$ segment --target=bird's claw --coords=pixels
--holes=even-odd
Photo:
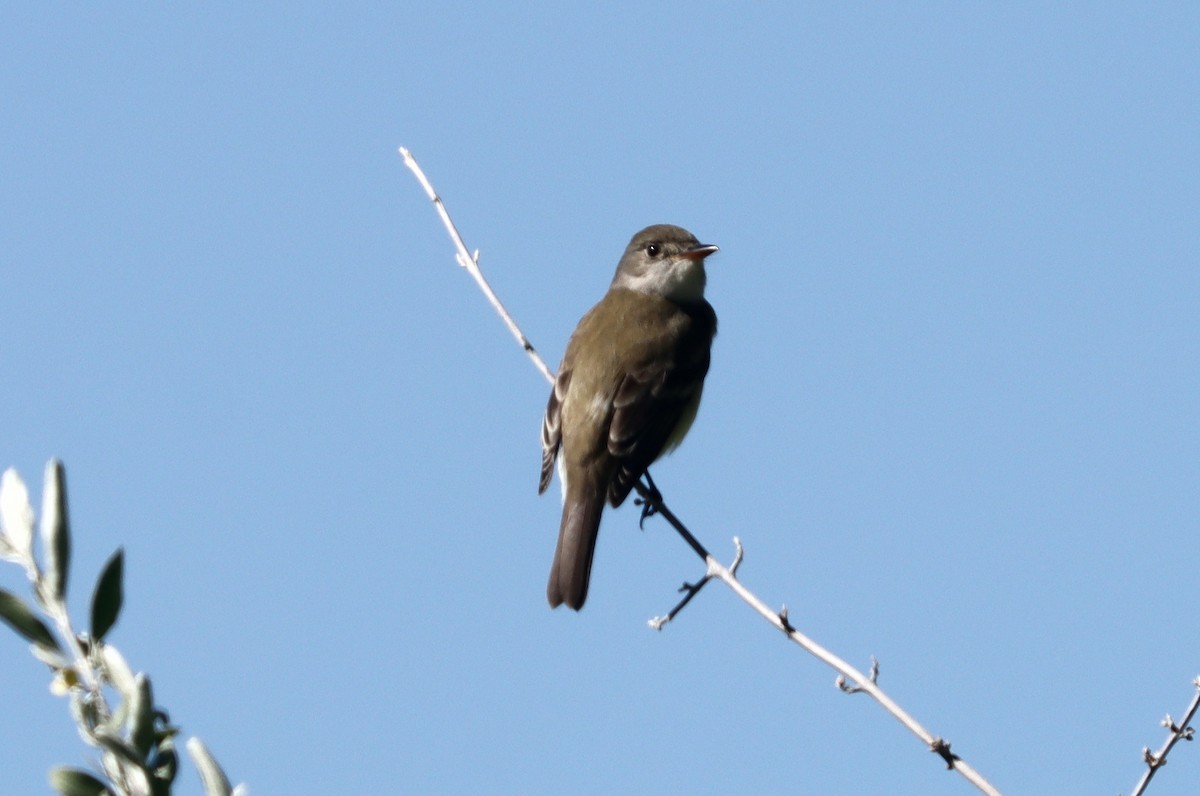
[[[644,521],[658,513],[658,506],[661,504],[662,498],[648,471],[643,474],[647,485],[646,496],[635,499],[635,505],[641,506],[641,515],[639,519],[639,529],[644,530]]]

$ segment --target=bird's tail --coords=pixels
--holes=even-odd
[[[588,490],[588,494],[580,495],[568,494],[564,502],[560,531],[547,587],[547,596],[550,606],[554,608],[563,603],[577,611],[583,606],[587,595],[592,561],[605,499],[604,490],[598,490],[598,494]]]

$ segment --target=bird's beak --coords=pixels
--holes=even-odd
[[[719,247],[715,245],[698,245],[680,253],[679,256],[684,258],[696,260],[701,260],[718,251]]]

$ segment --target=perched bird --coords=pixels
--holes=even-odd
[[[563,493],[562,519],[547,590],[551,608],[564,604],[579,611],[586,599],[593,556],[605,500],[615,507],[622,503],[651,463],[680,444],[696,417],[717,325],[715,311],[703,297],[706,283],[705,259],[719,248],[701,244],[689,231],[673,225],[654,225],[634,234],[621,259],[607,293],[580,321],[570,339],[556,377],[542,425],[542,461],[539,495],[549,486],[556,459]]]

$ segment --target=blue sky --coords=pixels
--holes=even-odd
[[[702,567],[659,521],[640,533],[632,506],[606,515],[586,610],[550,612],[543,596],[560,508],[536,492],[544,385],[460,268],[433,211],[395,151],[409,146],[443,195],[495,288],[553,367],[577,318],[601,296],[628,237],[647,223],[679,223],[722,250],[709,261],[709,296],[722,322],[701,413],[685,446],[653,471],[670,504],[713,551],[729,558],[734,534],[747,544],[742,580],[804,631],[862,668],[877,655],[887,691],[1006,793],[1128,793],[1141,773],[1140,748],[1162,742],[1161,716],[1184,708],[1200,665],[1192,592],[1200,521],[1200,60],[1200,12],[1194,4],[605,4],[602,8],[543,3],[517,7],[270,4],[110,8],[37,4],[0,10],[0,330],[0,466],[17,466],[37,496],[46,459],[65,460],[76,540],[71,602],[82,618],[93,578],[116,546],[126,548],[126,608],[111,640],[154,681],[158,700],[254,793],[972,793],[867,698],[837,693],[833,674],[785,641],[726,590],[711,586],[662,634],[645,627]],[[7,793],[44,793],[47,768],[87,760],[62,703],[17,638],[0,636],[0,775]],[[1196,792],[1200,753],[1182,744],[1150,789],[1158,796]],[[22,589],[20,570],[4,566],[0,587]],[[201,791],[189,765],[180,793]]]

